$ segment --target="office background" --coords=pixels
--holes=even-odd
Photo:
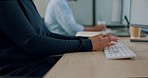
[[[97,21],[106,21],[106,24],[126,24],[126,22],[124,18],[124,16],[127,16],[131,23],[141,24],[145,24],[148,25],[148,21],[147,23],[148,17],[148,0],[81,0],[76,1],[78,2],[70,2],[70,5],[74,14],[74,16],[77,22],[84,25],[92,25],[93,23],[97,23]],[[34,0],[35,4],[37,7],[41,16],[44,18],[44,16],[46,8],[47,5],[50,0]],[[94,4],[94,1],[95,1],[95,4]],[[95,20],[94,18],[95,15]],[[95,5],[95,8],[94,7],[94,6]]]

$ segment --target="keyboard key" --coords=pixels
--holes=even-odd
[[[123,59],[128,58],[135,59],[136,55],[134,52],[129,49],[126,45],[121,42],[117,42],[116,45],[109,47],[105,48],[104,52],[107,59]]]

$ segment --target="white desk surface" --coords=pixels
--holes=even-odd
[[[130,42],[129,38],[121,38],[121,41],[126,44],[130,49],[134,51],[137,56],[138,57],[134,60],[129,59],[121,60],[107,60],[105,57],[105,56],[102,51],[96,52],[89,52],[83,53],[85,52],[79,53],[73,53],[65,54],[57,63],[44,77],[45,78],[143,78],[148,77],[148,43],[136,42]]]

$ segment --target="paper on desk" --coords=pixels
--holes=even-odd
[[[105,29],[107,30],[96,32],[87,31],[79,32],[75,35],[78,36],[90,37],[100,34],[104,34],[112,32],[113,31],[109,29]]]
[[[82,32],[79,32],[75,35],[78,36],[91,37],[102,33],[100,32],[91,32],[86,31]]]

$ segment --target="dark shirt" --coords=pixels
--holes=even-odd
[[[40,77],[44,75],[57,61],[50,56],[62,54],[70,52],[91,51],[92,49],[92,45],[90,40],[86,37],[71,37],[54,34],[49,31],[48,31],[43,22],[43,21],[37,11],[34,4],[33,4],[32,0],[0,0],[0,75],[21,76],[36,76]]]
[[[44,23],[37,11],[34,4],[33,4],[32,0],[0,0],[0,64],[16,62],[24,62],[22,63],[29,62],[36,61],[36,60],[50,57],[52,55],[64,54],[65,53],[71,52],[90,51],[92,50],[92,46],[91,42],[88,38],[84,37],[71,37],[54,34],[47,30],[47,28],[45,28]]]

